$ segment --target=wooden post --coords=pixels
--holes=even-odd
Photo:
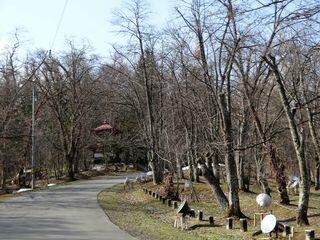
[[[196,218],[195,217],[195,210],[193,209],[191,209],[190,217]]]
[[[148,191],[150,196],[152,196],[152,191],[150,190]]]
[[[173,208],[173,209],[177,209],[178,207],[178,202],[177,201],[173,201],[173,206],[172,204]]]
[[[210,226],[214,226],[214,220],[213,216],[209,216],[209,224]]]
[[[293,240],[294,238],[294,228],[295,227],[291,226],[291,234]]]
[[[166,198],[164,197],[162,197],[162,204],[165,204],[166,202]]]
[[[155,199],[155,192],[152,192],[152,195]]]
[[[291,227],[288,225],[284,225],[284,230],[282,234],[284,238],[285,237],[286,237],[290,235],[291,233]]]
[[[170,207],[171,207],[172,201],[171,203],[171,199],[168,199],[167,202],[167,206]]]
[[[180,216],[176,216],[175,219],[174,226],[175,228],[179,228],[180,218]]]
[[[159,196],[160,195],[156,193],[155,196],[155,197],[158,201]]]
[[[185,217],[181,216],[180,220],[181,222],[181,230],[188,230],[189,228],[189,224],[187,216]]]
[[[305,230],[305,240],[314,240],[315,238],[315,234],[314,230]]]
[[[203,220],[203,211],[202,210],[198,210],[198,220],[201,221]]]
[[[241,218],[240,221],[240,228],[241,232],[247,232],[248,224],[247,223],[247,219],[245,218]]]
[[[162,196],[160,195],[158,195],[158,200],[162,202]]]
[[[232,229],[233,227],[233,218],[227,218],[226,227],[226,229]]]

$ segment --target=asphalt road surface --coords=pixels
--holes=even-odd
[[[64,185],[51,187],[51,189],[34,192],[29,192],[0,204],[0,239],[29,240],[74,240],[72,239],[83,240],[134,240],[134,238],[111,223],[109,219],[97,203],[97,194],[102,190],[113,185],[124,181],[124,177],[101,177],[94,180],[88,180],[78,181]]]

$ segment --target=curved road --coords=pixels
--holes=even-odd
[[[94,180],[88,180],[78,181],[64,185],[51,187],[51,189],[34,192],[29,192],[0,204],[0,240],[8,239],[21,240],[75,240],[73,239],[82,240],[134,240],[134,238],[111,223],[109,219],[97,203],[97,194],[102,190],[115,184],[123,182],[125,177],[100,177]]]

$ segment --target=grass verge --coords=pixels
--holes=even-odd
[[[117,185],[101,192],[98,196],[98,200],[100,204],[112,221],[122,229],[126,231],[140,239],[165,240],[177,239],[192,240],[207,240],[252,239],[257,239],[267,237],[267,235],[260,235],[256,238],[251,237],[253,232],[259,228],[259,222],[257,227],[253,227],[253,216],[255,212],[261,212],[255,201],[255,197],[260,192],[258,188],[252,188],[253,192],[240,194],[242,211],[249,217],[248,226],[248,232],[244,233],[240,231],[239,221],[235,220],[234,225],[234,229],[228,231],[225,227],[226,220],[224,214],[217,205],[211,192],[207,185],[203,183],[197,183],[195,187],[201,201],[198,203],[193,202],[189,204],[191,208],[204,211],[205,218],[205,222],[199,222],[194,218],[189,224],[195,228],[190,231],[181,231],[173,227],[175,212],[173,209],[161,203],[148,195],[144,194],[140,187],[130,191],[124,190],[122,185]],[[276,192],[273,193],[273,203],[269,210],[283,223],[295,227],[295,235],[294,239],[304,239],[304,230],[309,229],[315,229],[317,236],[320,232],[320,205],[319,207],[320,196],[319,192],[312,191],[310,200],[309,219],[311,226],[305,227],[297,227],[294,220],[298,200],[298,196],[290,195],[292,205],[288,206],[283,206],[278,204],[279,200]],[[214,215],[215,227],[208,227],[208,215]],[[155,191],[161,187],[148,184],[148,189],[152,189]]]

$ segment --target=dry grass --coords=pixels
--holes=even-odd
[[[235,219],[234,230],[226,230],[225,225],[226,220],[224,212],[218,206],[208,186],[203,183],[194,184],[197,194],[201,201],[198,203],[193,201],[189,204],[191,208],[204,211],[205,221],[210,215],[214,216],[215,223],[215,227],[208,227],[208,221],[199,222],[195,219],[191,222],[195,230],[183,232],[173,228],[173,224],[175,215],[175,211],[149,196],[145,194],[138,188],[132,191],[124,191],[121,186],[117,186],[102,192],[99,196],[99,202],[113,221],[122,228],[141,239],[154,239],[158,240],[167,239],[247,239],[255,239],[250,236],[259,227],[253,227],[253,216],[255,212],[261,212],[255,201],[256,195],[261,192],[258,187],[252,186],[252,193],[240,193],[242,211],[249,219],[248,223],[249,227],[247,233],[241,233],[239,229],[239,221]],[[305,227],[297,227],[294,219],[296,212],[298,200],[298,196],[290,195],[292,205],[288,206],[283,206],[279,204],[278,194],[275,192],[272,193],[273,204],[268,210],[272,210],[273,214],[283,223],[295,227],[295,239],[304,239],[304,229],[314,229],[317,236],[320,236],[320,192],[311,191],[311,195],[309,213],[309,219],[311,226]],[[161,193],[162,189],[161,186],[153,186],[150,182],[147,187]],[[182,195],[188,195],[188,192],[183,192]],[[260,235],[259,237],[268,237]],[[273,184],[271,181],[271,188]]]

